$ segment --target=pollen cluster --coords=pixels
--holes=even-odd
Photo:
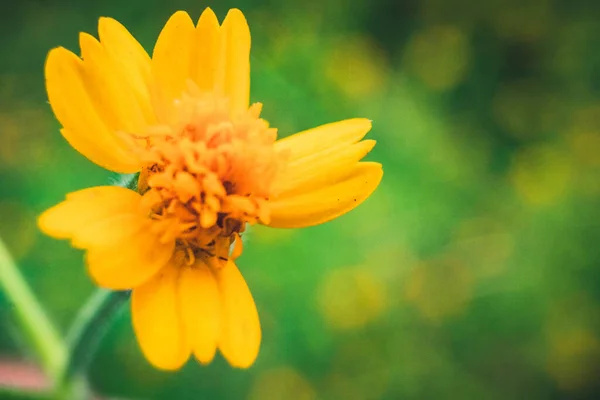
[[[271,195],[271,185],[282,161],[273,146],[278,132],[260,117],[261,104],[255,103],[242,115],[231,117],[227,101],[211,95],[199,93],[191,84],[180,100],[175,101],[172,121],[166,124],[152,127],[142,139],[146,141],[145,149],[140,156],[147,165],[140,174],[138,188],[150,213],[150,218],[155,221],[152,228],[160,232],[164,241],[175,240],[179,253],[185,254],[185,261],[191,265],[198,258],[202,259],[213,268],[224,266],[230,257],[235,258],[241,254],[240,234],[244,232],[246,223],[257,223],[268,224],[270,218],[268,200]]]

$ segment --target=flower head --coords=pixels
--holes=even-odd
[[[139,173],[137,190],[111,186],[95,187],[68,194],[66,200],[44,212],[38,221],[42,231],[57,238],[70,239],[73,246],[86,250],[87,271],[98,285],[115,290],[132,290],[132,317],[136,336],[146,358],[159,369],[178,369],[192,354],[202,363],[210,363],[218,348],[231,365],[243,368],[252,365],[259,351],[261,336],[259,317],[251,294],[234,261],[242,252],[241,238],[248,223],[281,228],[305,227],[326,222],[355,208],[375,190],[382,177],[381,164],[360,161],[376,143],[371,140],[361,141],[371,127],[370,120],[353,119],[325,125],[277,141],[277,131],[260,117],[261,103],[249,105],[250,65],[250,32],[242,12],[233,8],[221,25],[212,10],[206,9],[195,26],[186,12],[176,12],[160,33],[151,58],[122,25],[110,18],[99,19],[99,40],[83,32],[80,36],[81,58],[63,48],[53,49],[48,56],[45,69],[47,91],[52,109],[63,127],[61,133],[76,150],[102,167],[121,173]]]

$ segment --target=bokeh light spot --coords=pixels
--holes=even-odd
[[[570,139],[570,143],[572,151],[578,162],[591,166],[600,167],[600,131],[596,131],[594,132],[574,132]]]
[[[41,110],[33,108],[19,108],[6,112],[0,113],[0,166],[13,168],[15,167],[31,169],[41,169],[45,163],[51,160],[51,154],[48,150],[53,132],[51,126],[49,114]],[[60,135],[57,128],[55,134]],[[34,160],[36,162],[28,162]]]
[[[546,363],[546,368],[548,372],[563,390],[576,391],[596,384],[598,375],[600,371],[600,341],[594,328],[598,326],[600,311],[597,303],[593,296],[583,291],[577,291],[552,300],[548,306],[548,313],[545,327],[547,352]]]
[[[296,400],[312,400],[317,398],[316,393],[307,379],[303,377],[300,373],[291,367],[287,366],[283,366],[262,372],[253,383],[248,399],[251,400],[279,400],[283,399]]]
[[[332,360],[333,364],[329,374],[325,376],[325,389],[332,399],[362,400],[367,399],[380,399],[389,385],[392,375],[390,364],[392,357],[383,342],[373,338],[361,337],[361,338],[349,340],[339,346]]]
[[[555,378],[560,387],[569,390],[578,389],[592,383],[597,379],[597,375],[600,371],[600,342],[594,334],[587,329],[579,327],[569,327],[559,332],[555,332],[551,335],[550,352],[548,356],[547,365],[549,373]]]
[[[419,77],[421,81],[431,89],[437,91],[443,91],[451,89],[462,82],[467,73],[471,57],[471,51],[467,36],[457,27],[451,26],[432,26],[413,35],[404,54],[406,64],[411,71]]]
[[[473,272],[482,277],[490,277],[499,275],[506,270],[508,258],[512,255],[515,245],[514,238],[507,228],[501,221],[486,217],[467,219],[461,222],[454,234],[454,253],[469,266]]]
[[[513,160],[510,174],[510,178],[517,191],[525,201],[533,205],[547,205],[555,202],[565,195],[569,187],[572,172],[570,162],[564,153],[556,149],[550,145],[537,145],[539,146],[528,147],[520,149],[516,154]]]
[[[405,284],[404,291],[405,298],[414,304],[422,317],[428,321],[436,324],[442,322],[445,318],[457,315],[465,309],[472,295],[472,289],[474,278],[470,270],[462,263],[456,260],[443,258],[424,262],[414,268],[410,273]]]
[[[324,319],[332,328],[343,330],[359,328],[380,316],[387,306],[387,296],[384,284],[365,268],[353,267],[334,269],[327,272],[320,285],[317,295],[318,307]]]
[[[600,166],[600,105],[596,104],[582,108],[575,113],[570,129],[567,131],[566,136],[569,146],[577,162],[586,166],[596,167]]]
[[[351,98],[358,98],[375,94],[381,91],[385,86],[389,72],[389,66],[385,55],[376,42],[365,36],[347,36],[342,41],[334,42],[329,52],[325,57],[325,66],[326,76],[347,96]]]

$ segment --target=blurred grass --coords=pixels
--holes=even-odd
[[[35,291],[62,332],[93,288],[82,265],[81,253],[36,232],[35,216],[73,190],[106,183],[110,175],[72,150],[60,136],[44,94],[43,62],[49,48],[61,45],[76,51],[78,31],[96,32],[97,17],[105,15],[121,20],[149,51],[167,17],[178,8],[188,10],[195,19],[207,4],[222,18],[231,6],[245,11],[253,34],[252,100],[264,102],[264,116],[284,135],[334,120],[359,116],[375,121],[371,137],[379,142],[369,158],[384,163],[385,175],[381,187],[362,207],[327,225],[296,231],[253,229],[240,265],[258,304],[264,330],[261,356],[250,371],[231,370],[221,358],[207,368],[191,363],[176,375],[155,371],[142,359],[125,312],[101,348],[90,375],[97,392],[135,398],[361,399],[426,398],[588,398],[597,392],[600,367],[599,287],[600,103],[599,5],[588,1],[562,2],[536,0],[526,3],[496,0],[477,4],[465,0],[284,2],[118,1],[89,2],[28,0],[7,6],[0,28],[0,233]],[[9,303],[0,295],[0,354],[9,359],[32,359],[13,326]]]

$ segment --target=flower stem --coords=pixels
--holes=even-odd
[[[56,381],[55,392],[56,396],[72,396],[76,391],[82,392],[86,390],[85,373],[100,343],[112,321],[124,303],[128,300],[130,295],[130,291],[112,291],[99,288],[92,295],[79,311],[69,330],[67,339],[69,354]],[[139,173],[119,175],[112,181],[114,185],[136,190]]]
[[[17,389],[2,387],[0,387],[0,399],[7,400],[51,400],[52,398],[49,394],[42,392],[28,391]]]
[[[128,300],[130,295],[130,291],[112,291],[104,289],[97,289],[87,302],[80,310],[71,327],[67,338],[69,354],[57,382],[57,390],[63,391],[82,376],[88,367],[99,344],[111,323],[123,304]]]
[[[0,286],[11,303],[21,326],[39,357],[44,370],[49,377],[55,378],[57,373],[61,369],[66,358],[66,348],[58,333],[25,281],[4,243],[0,238]]]

